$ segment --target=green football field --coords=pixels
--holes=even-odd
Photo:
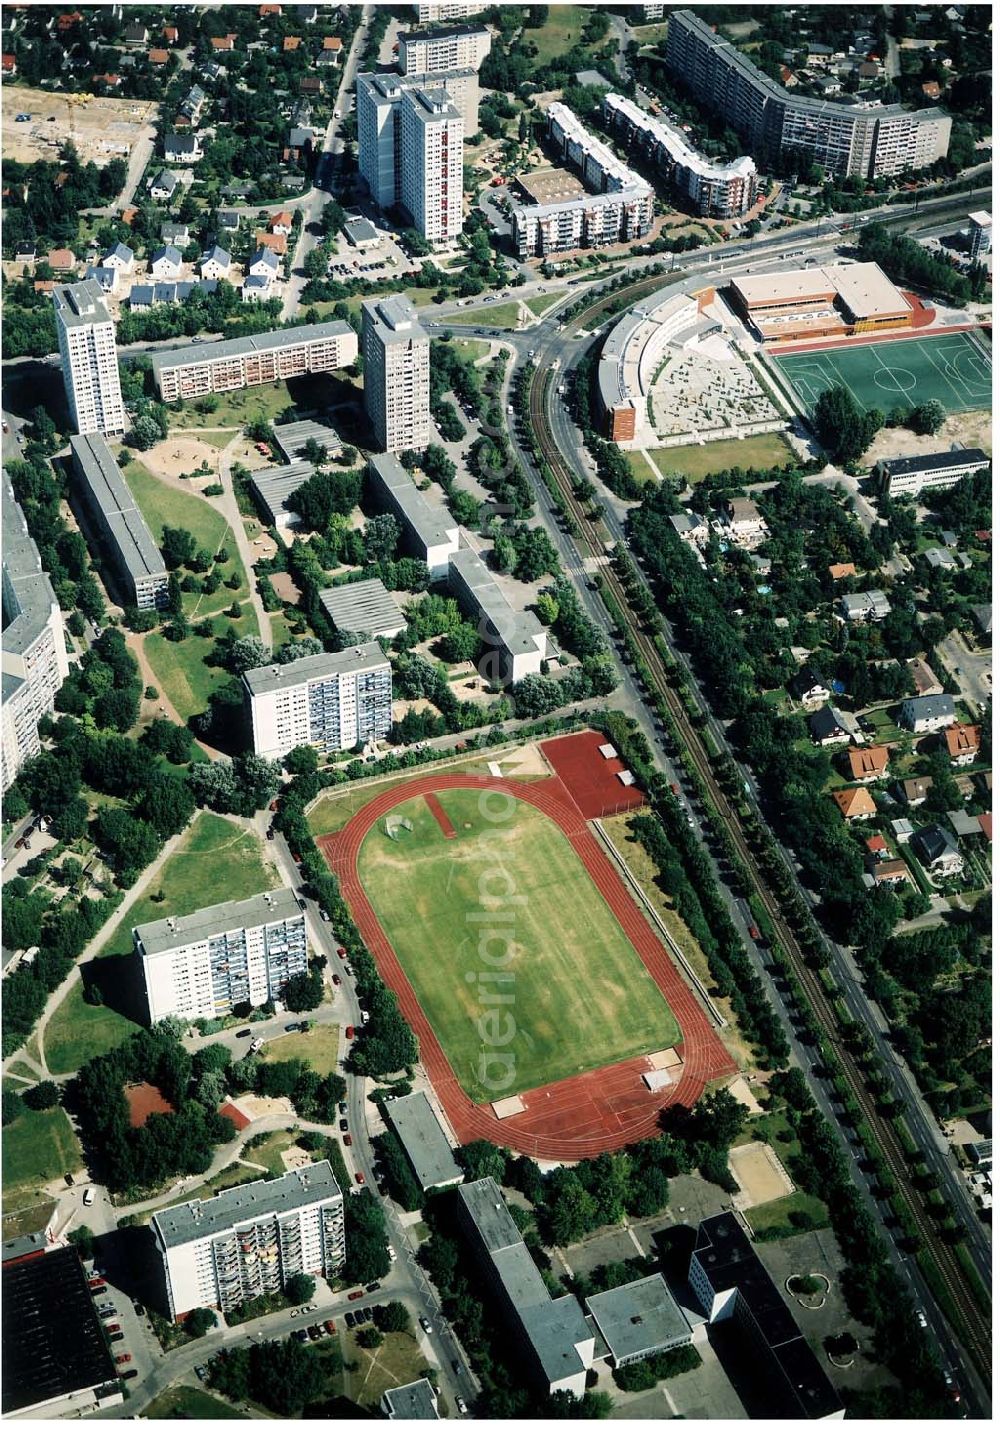
[[[482,804],[480,790],[444,790],[437,795],[457,834],[448,840],[422,796],[399,805],[393,813],[413,823],[393,839],[381,820],[366,836],[357,863],[361,882],[459,1082],[475,1102],[491,1101],[502,1093],[483,1082],[480,1059],[489,1050],[478,1024],[513,1034],[501,1050],[512,1055],[513,1080],[501,1090],[506,1096],[677,1043],[681,1033],[669,1006],[563,832],[542,813],[519,799]],[[509,1002],[496,1002],[498,990]]]
[[[847,388],[863,408],[915,407],[936,398],[949,413],[990,408],[992,359],[983,341],[966,331],[938,336],[884,341],[771,357],[773,362],[796,393],[805,411],[811,411],[820,393],[838,384]]]

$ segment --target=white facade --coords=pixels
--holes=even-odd
[[[979,261],[983,257],[991,252],[992,242],[992,214],[983,210],[969,215],[970,230],[970,256],[973,262]]]
[[[371,300],[362,304],[365,407],[374,429],[378,446],[386,451],[424,450],[431,440],[430,401],[430,347],[428,335],[420,324],[415,309],[408,299],[398,295],[379,301]]]
[[[249,707],[254,752],[270,759],[280,759],[296,746],[311,745],[325,752],[345,750],[385,737],[392,722],[391,666],[376,642],[369,642],[350,651],[312,656],[287,665],[254,669],[243,674],[245,696]]]
[[[52,290],[63,380],[72,421],[78,433],[98,432],[116,436],[124,434],[128,425],[120,386],[114,324],[107,310],[100,287],[93,281],[62,285]]]
[[[444,90],[463,121],[463,137],[475,133],[478,127],[479,83],[475,68],[463,68],[431,74],[359,74],[356,85],[359,168],[374,200],[383,209],[408,202],[403,194],[406,175],[403,154],[403,102],[406,95],[421,89]]]
[[[920,457],[887,459],[875,465],[875,474],[886,494],[891,497],[912,496],[927,488],[953,486],[966,476],[990,464],[990,456],[980,449],[958,449],[952,452],[935,453]]]
[[[401,34],[399,38],[399,67],[404,74],[430,74],[462,68],[478,69],[490,51],[491,33],[485,26],[466,26],[449,29]]]
[[[438,0],[438,3],[416,4],[418,22],[422,24],[427,23],[462,20],[479,12],[484,7],[476,0]]]
[[[418,89],[404,93],[401,112],[402,172],[402,201],[412,216],[415,227],[429,242],[442,242],[456,237],[462,229],[462,178],[464,125],[461,115],[443,89],[429,90]]]
[[[358,356],[358,340],[354,330],[347,322],[331,321],[210,343],[192,344],[153,356],[152,367],[161,398],[165,402],[284,380],[309,373],[331,371],[350,365]]]
[[[327,1161],[294,1170],[275,1180],[250,1183],[220,1193],[209,1201],[195,1201],[157,1213],[151,1223],[161,1260],[171,1317],[175,1320],[200,1307],[214,1307],[225,1313],[260,1295],[279,1292],[295,1274],[331,1277],[343,1266],[345,1248],[343,1194]]]
[[[142,963],[150,1025],[172,1015],[190,1021],[228,1016],[240,1003],[258,1007],[279,997],[287,980],[308,970],[308,950],[304,918],[291,891],[282,890],[243,901],[214,906],[182,918],[166,918],[133,929],[134,945]]]

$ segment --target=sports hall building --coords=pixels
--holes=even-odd
[[[728,289],[731,305],[757,337],[766,342],[849,335],[912,327],[914,312],[909,300],[874,262],[799,269],[734,278]]]

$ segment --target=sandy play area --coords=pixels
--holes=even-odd
[[[54,160],[67,139],[73,140],[82,163],[93,161],[97,167],[104,167],[114,158],[127,158],[134,144],[141,138],[152,139],[157,106],[152,101],[97,98],[86,94],[76,95],[54,94],[43,90],[5,85],[0,96],[3,124],[2,157],[29,163],[42,159]],[[14,117],[20,113],[31,114],[30,120],[17,122]]]
[[[219,450],[207,443],[196,438],[177,435],[171,436],[142,453],[142,462],[151,473],[162,477],[175,478],[198,471],[203,463],[207,463],[212,478],[217,477],[219,469]]]
[[[772,1201],[791,1194],[795,1189],[794,1184],[772,1148],[764,1143],[752,1142],[734,1148],[730,1151],[728,1165],[741,1190],[733,1199],[733,1206],[741,1210]]]

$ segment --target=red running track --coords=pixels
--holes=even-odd
[[[529,783],[465,774],[428,773],[376,795],[340,832],[316,840],[339,883],[359,930],[385,982],[397,994],[402,1012],[419,1039],[420,1057],[460,1144],[480,1138],[544,1161],[574,1161],[619,1148],[656,1133],[662,1109],[677,1102],[691,1107],[711,1081],[736,1071],[736,1066],[719,1040],[696,999],[598,843],[562,782],[555,778]],[[581,1074],[520,1094],[526,1110],[500,1121],[489,1104],[475,1104],[459,1083],[362,886],[357,868],[361,844],[372,827],[399,803],[448,788],[487,788],[517,797],[549,816],[564,832],[671,1007],[683,1034],[678,1049],[684,1062],[677,1082],[651,1093],[640,1081],[648,1062],[643,1056]]]
[[[424,797],[427,805],[439,826],[445,838],[450,840],[457,837],[454,827],[449,817],[435,794],[427,793]]]

